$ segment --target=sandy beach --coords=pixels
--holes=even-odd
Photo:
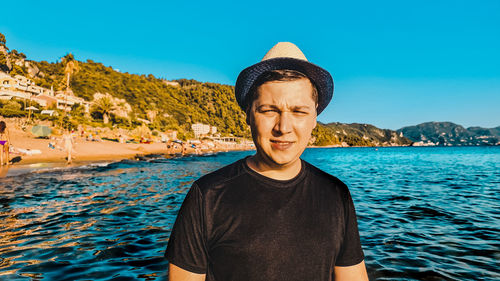
[[[142,156],[152,154],[168,154],[167,144],[159,141],[148,143],[122,143],[106,140],[92,141],[75,133],[73,135],[74,142],[73,151],[73,165],[77,165],[83,163],[108,161],[118,161],[124,159],[133,159]],[[20,128],[11,120],[6,119],[11,141],[11,145],[14,151],[10,153],[10,158],[13,163],[9,168],[14,168],[34,164],[44,163],[59,164],[66,164],[66,153],[60,140],[62,136],[52,135],[50,139],[36,138],[30,131],[30,127],[24,131]],[[246,150],[251,148],[235,144],[220,144],[216,146],[200,150],[197,153],[209,153],[234,150]],[[186,154],[196,153],[195,149],[190,146],[186,146]],[[180,144],[175,152],[181,153]]]

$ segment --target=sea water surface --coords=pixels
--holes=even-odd
[[[192,182],[200,176],[253,153],[253,151],[220,153],[212,156],[169,159],[158,157],[142,161],[124,161],[108,164],[97,164],[74,168],[50,169],[31,171],[0,179],[0,280],[164,280],[167,276],[168,263],[163,256],[178,209]],[[305,160],[338,177],[349,186],[357,211],[359,227],[370,280],[500,280],[500,147],[405,147],[401,148],[327,148],[307,149],[303,156]]]

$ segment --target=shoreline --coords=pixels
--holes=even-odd
[[[147,155],[162,155],[167,158],[181,155],[182,149],[187,156],[192,155],[240,150],[249,150],[253,149],[250,145],[220,142],[216,143],[199,145],[198,148],[190,145],[182,146],[177,143],[168,143],[157,140],[150,143],[129,143],[107,140],[105,132],[100,132],[99,137],[89,139],[86,135],[73,133],[72,163],[68,164],[66,158],[67,154],[64,147],[64,141],[61,135],[53,135],[49,138],[37,138],[28,130],[22,130],[14,120],[6,120],[9,137],[9,146],[11,150],[9,157],[12,164],[0,166],[0,178],[32,170],[70,167],[69,168],[92,164],[117,162],[122,160],[147,158]],[[99,129],[93,129],[92,133],[96,136]]]
[[[193,148],[189,148],[185,154],[181,156],[181,152],[169,154],[165,143],[137,144],[124,144],[105,141],[98,143],[85,143],[84,145],[89,147],[84,149],[78,148],[81,143],[76,145],[76,148],[73,152],[72,162],[67,164],[66,155],[65,151],[54,151],[49,154],[43,150],[41,154],[27,155],[11,154],[11,160],[15,159],[13,164],[9,165],[11,167],[43,163],[48,164],[54,164],[74,165],[84,163],[109,162],[114,162],[129,159],[131,160],[143,157],[147,158],[150,155],[161,155],[167,157],[181,157],[201,155],[215,153],[234,151],[241,151],[252,150],[251,148],[243,147],[224,147],[207,150],[202,150],[198,155]],[[48,148],[48,139],[46,141]],[[107,151],[102,153],[98,151]]]
[[[65,161],[64,153],[55,155],[43,155],[23,156],[22,161],[6,166],[0,166],[0,178],[11,177],[39,171],[52,171],[62,169],[70,169],[88,166],[93,166],[106,165],[119,162],[125,160],[138,161],[152,159],[162,157],[166,159],[190,157],[201,157],[213,154],[224,153],[232,151],[246,151],[255,150],[254,148],[242,147],[230,147],[214,149],[197,154],[192,150],[184,155],[180,153],[171,154],[167,153],[164,143],[155,143],[151,144],[121,144],[124,145],[132,145],[132,149],[123,154],[113,153],[93,153],[86,155],[77,156],[70,165]],[[372,148],[376,150],[381,147],[361,147],[309,146],[306,148]],[[384,148],[407,148],[412,146],[394,146],[392,147],[382,147]],[[103,145],[115,147],[117,143],[111,142]],[[459,146],[462,147],[479,147],[477,146]],[[430,148],[428,147],[420,147],[423,148]]]
[[[170,154],[166,153],[166,149],[159,150],[155,149],[144,149],[140,152],[124,154],[94,154],[78,157],[68,164],[63,155],[45,156],[37,155],[30,157],[24,156],[22,160],[19,162],[9,165],[0,166],[0,178],[15,176],[40,170],[46,170],[69,169],[92,165],[106,165],[126,160],[136,161],[155,158],[152,156],[158,156],[166,158],[164,159],[175,158],[203,156],[208,154],[217,153],[223,153],[231,151],[247,151],[252,149],[232,148],[227,149],[220,149],[203,152],[199,154],[193,153],[186,153],[185,155],[177,154]],[[152,144],[144,144],[148,146]]]

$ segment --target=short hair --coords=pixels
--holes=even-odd
[[[312,86],[312,91],[311,96],[316,105],[318,105],[318,93],[317,89],[315,85],[306,75],[301,72],[293,70],[271,70],[263,73],[259,76],[251,87],[246,98],[245,97],[244,109],[247,114],[252,104],[258,97],[257,93],[257,89],[262,85],[268,82],[279,81],[293,81],[303,79],[305,78],[309,80]]]

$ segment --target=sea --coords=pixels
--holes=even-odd
[[[24,169],[0,179],[0,280],[165,280],[168,275],[168,263],[163,257],[178,210],[193,181],[203,175],[255,152],[253,151],[219,153],[211,155],[171,158],[155,155],[135,161],[129,160],[112,163],[93,163],[79,167],[39,168]],[[360,233],[370,280],[500,280],[500,147],[406,147],[354,148],[307,148],[302,158],[344,181],[349,186],[357,212]]]

